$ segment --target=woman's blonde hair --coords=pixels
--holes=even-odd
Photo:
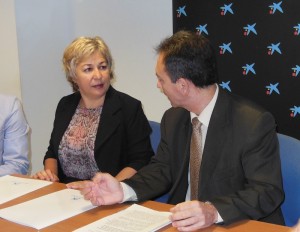
[[[107,63],[108,67],[110,71],[110,77],[112,78],[114,77],[113,68],[113,60],[109,49],[105,42],[100,37],[96,36],[97,37],[79,37],[73,40],[71,44],[67,46],[64,52],[62,62],[63,62],[63,66],[67,80],[72,86],[74,92],[78,91],[78,85],[74,82],[74,78],[76,78],[76,68],[79,63],[84,59],[90,56],[96,52],[99,52],[103,56]]]

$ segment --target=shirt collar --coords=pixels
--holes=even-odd
[[[198,117],[199,120],[204,126],[208,127],[209,123],[214,107],[215,106],[219,91],[219,88],[217,84],[216,85],[216,90],[212,99],[209,103],[200,114],[199,116],[192,112],[190,112],[191,120],[195,117]]]

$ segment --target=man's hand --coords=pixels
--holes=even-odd
[[[172,214],[170,218],[172,222],[172,226],[177,228],[180,231],[192,231],[210,226],[216,222],[218,217],[218,213],[215,207],[211,204],[205,203],[198,201],[189,201],[178,204],[170,210]]]
[[[300,219],[297,224],[292,228],[291,232],[300,232]]]
[[[123,189],[120,183],[117,179],[106,173],[97,173],[92,181],[82,181],[74,182],[67,184],[67,188],[78,189],[86,200],[90,200],[93,205],[101,206],[102,205],[110,205],[122,202],[123,198]]]

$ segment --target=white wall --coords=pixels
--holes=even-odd
[[[15,8],[20,70],[20,74],[22,82],[22,92],[24,109],[29,123],[32,129],[31,141],[32,153],[32,174],[43,168],[42,160],[48,145],[56,106],[61,97],[71,93],[71,89],[64,77],[61,66],[61,59],[64,48],[76,37],[83,35],[88,36],[99,35],[105,40],[110,48],[115,61],[116,81],[113,86],[119,90],[127,93],[141,100],[148,119],[160,121],[163,113],[170,105],[167,99],[156,87],[155,65],[156,57],[153,48],[164,38],[172,34],[172,0],[166,0],[42,0],[15,0]]]
[[[1,33],[0,40],[0,93],[12,94],[16,96],[21,99],[21,87],[19,75],[19,71],[18,52],[16,34],[16,27],[14,5],[14,1],[8,0],[0,0],[0,31]]]

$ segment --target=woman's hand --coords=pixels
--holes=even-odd
[[[59,182],[59,179],[56,174],[55,174],[49,169],[45,169],[47,170],[42,170],[33,175],[32,174],[32,178],[37,179],[49,181],[55,182]]]

